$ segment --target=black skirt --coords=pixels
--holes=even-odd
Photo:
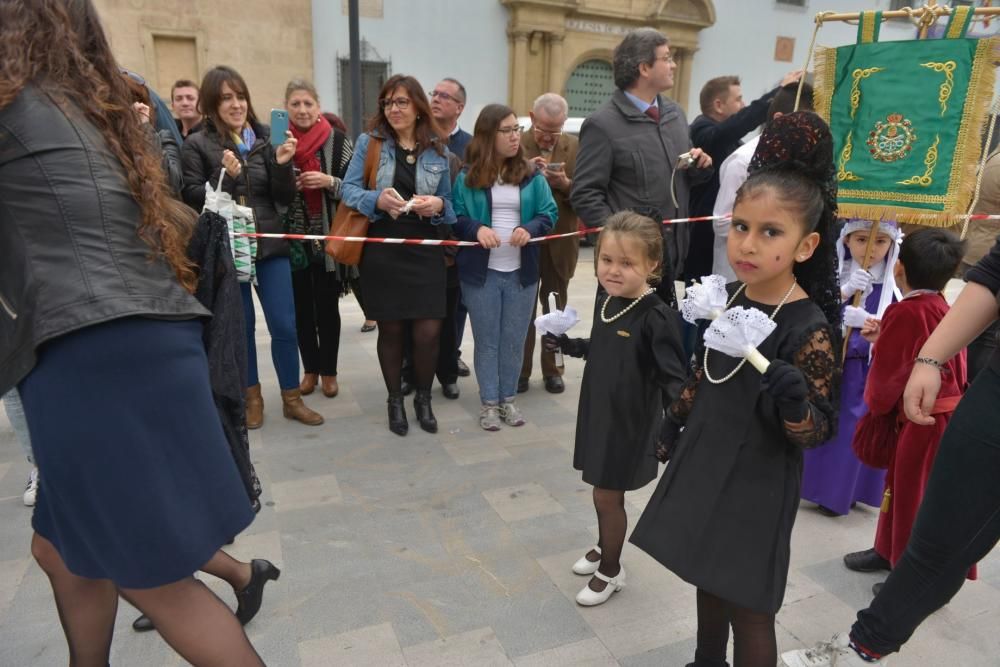
[[[375,320],[442,319],[446,316],[446,292],[447,278],[443,247],[437,246],[412,246],[372,243],[366,243],[363,251],[361,265],[363,299],[367,318]],[[406,214],[395,220],[386,215],[370,224],[368,237],[419,239],[439,239],[439,229],[427,219],[422,219],[413,214]],[[415,193],[415,165],[407,161],[409,153],[397,145],[395,172],[393,186],[404,199],[410,199]]]
[[[168,584],[194,574],[223,545],[250,524],[254,515],[228,445],[212,398],[200,320],[166,321],[133,317],[88,327],[50,341],[39,349],[37,365],[19,386],[40,474],[40,488],[32,520],[35,532],[52,542],[71,572],[82,577],[111,580],[119,587],[144,589]]]
[[[360,268],[363,279],[361,283],[367,318],[375,320],[442,319],[446,314],[446,268],[442,246],[414,246],[368,243],[363,252]],[[371,223],[368,236],[372,237],[437,239],[437,229],[426,220],[401,218],[395,221],[389,218]]]

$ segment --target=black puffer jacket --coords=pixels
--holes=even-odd
[[[283,165],[276,164],[274,150],[269,141],[269,127],[255,123],[253,127],[257,139],[246,160],[242,161],[242,171],[235,180],[226,174],[223,179],[223,190],[231,195],[237,203],[253,208],[257,231],[263,233],[284,233],[281,215],[294,198],[296,192],[292,160]],[[240,154],[231,137],[222,137],[211,122],[206,122],[202,131],[189,135],[182,148],[183,196],[185,202],[200,212],[205,201],[205,183],[209,182],[216,188],[222,169],[222,157],[224,150],[231,150],[238,158]],[[261,238],[257,245],[257,260],[275,256],[289,255],[288,241]]]
[[[136,235],[142,214],[129,189],[123,167],[108,149],[103,137],[75,106],[63,104],[61,109],[42,90],[28,86],[0,112],[0,394],[7,391],[27,375],[34,366],[37,348],[47,340],[96,324],[134,315],[168,319],[188,319],[209,314],[177,281],[171,268],[163,261],[150,259],[150,248]]]

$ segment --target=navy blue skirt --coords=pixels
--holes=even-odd
[[[40,477],[40,487],[32,522],[36,532],[53,543],[72,573],[88,578],[109,579],[122,588],[151,588],[175,582],[196,572],[220,547],[250,524],[254,515],[226,441],[212,397],[200,320],[169,321],[132,317],[80,329],[39,347],[37,364],[19,386]]]

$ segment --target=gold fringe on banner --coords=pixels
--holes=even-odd
[[[875,220],[890,219],[903,223],[934,227],[947,227],[955,225],[955,217],[966,213],[975,193],[978,170],[983,150],[982,131],[990,113],[996,75],[994,63],[1000,60],[1000,37],[979,39],[965,101],[958,139],[952,165],[946,196],[896,195],[892,193],[872,193],[872,198],[886,199],[890,198],[943,204],[943,210],[935,211],[907,206],[856,202],[838,202],[838,216]],[[814,105],[817,113],[830,123],[837,65],[837,48],[821,47],[814,52],[815,72]],[[849,187],[841,187],[842,196],[853,198],[865,196],[865,192]]]

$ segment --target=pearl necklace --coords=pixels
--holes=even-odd
[[[718,385],[727,381],[737,374],[747,362],[746,358],[742,359],[736,367],[729,373],[725,376],[719,379],[714,378],[709,374],[708,363],[709,349],[706,345],[703,357],[703,366],[704,376],[710,383]],[[779,303],[769,317],[769,319],[773,320],[792,294],[798,282],[794,280],[792,285]],[[727,304],[726,307],[728,309],[745,288],[747,284],[743,283],[739,288]]]
[[[606,315],[606,309],[609,302],[612,297],[609,295],[602,306],[600,314],[600,317],[603,323],[608,324],[620,318],[633,308],[645,297],[654,292],[654,288],[649,288],[630,304],[624,308],[618,313],[609,318]]]

